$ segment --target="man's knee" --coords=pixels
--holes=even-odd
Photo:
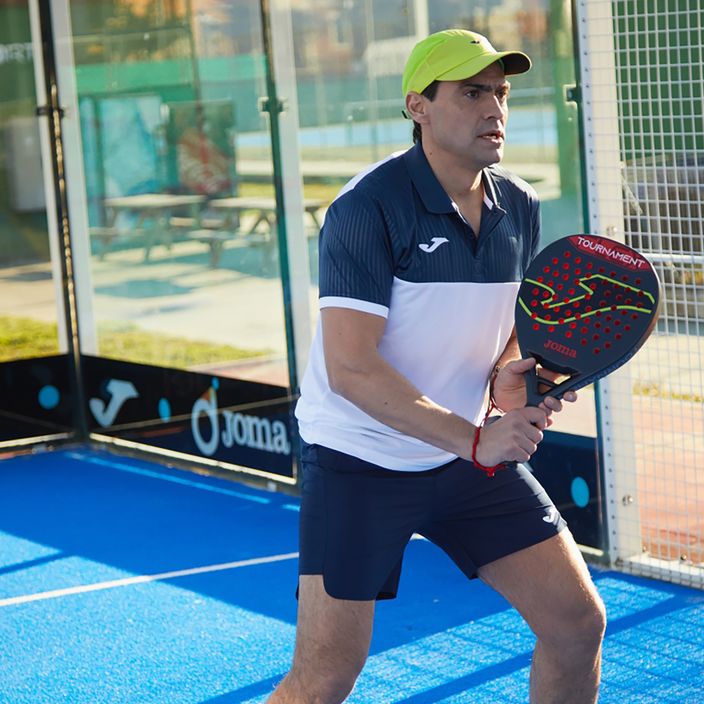
[[[571,658],[582,656],[590,658],[599,652],[606,627],[606,612],[603,602],[595,592],[592,597],[581,604],[570,609],[561,621],[561,626],[540,639],[544,646],[551,648],[556,654]]]

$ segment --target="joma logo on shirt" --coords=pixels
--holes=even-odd
[[[449,241],[447,238],[441,237],[432,237],[432,244],[422,243],[418,245],[421,250],[427,253],[430,253],[434,251],[443,244]]]

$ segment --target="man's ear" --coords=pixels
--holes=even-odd
[[[422,125],[427,121],[426,112],[426,105],[427,99],[415,92],[409,92],[406,96],[405,103],[406,107],[405,111],[409,118]]]

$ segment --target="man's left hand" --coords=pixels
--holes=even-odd
[[[535,367],[536,361],[533,357],[510,362],[501,368],[495,378],[493,388],[493,397],[498,408],[505,412],[524,407],[526,403],[526,391],[524,373]],[[549,413],[562,411],[562,402],[553,397],[547,396],[539,406]],[[577,401],[577,393],[569,391],[563,397],[563,401],[572,402]],[[553,380],[560,376],[542,369],[541,376]]]

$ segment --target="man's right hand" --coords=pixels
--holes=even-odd
[[[543,437],[543,430],[550,425],[548,415],[542,408],[533,407],[525,407],[510,411],[494,422],[481,428],[479,441],[475,455],[477,462],[489,467],[511,461],[524,462],[530,459]]]

